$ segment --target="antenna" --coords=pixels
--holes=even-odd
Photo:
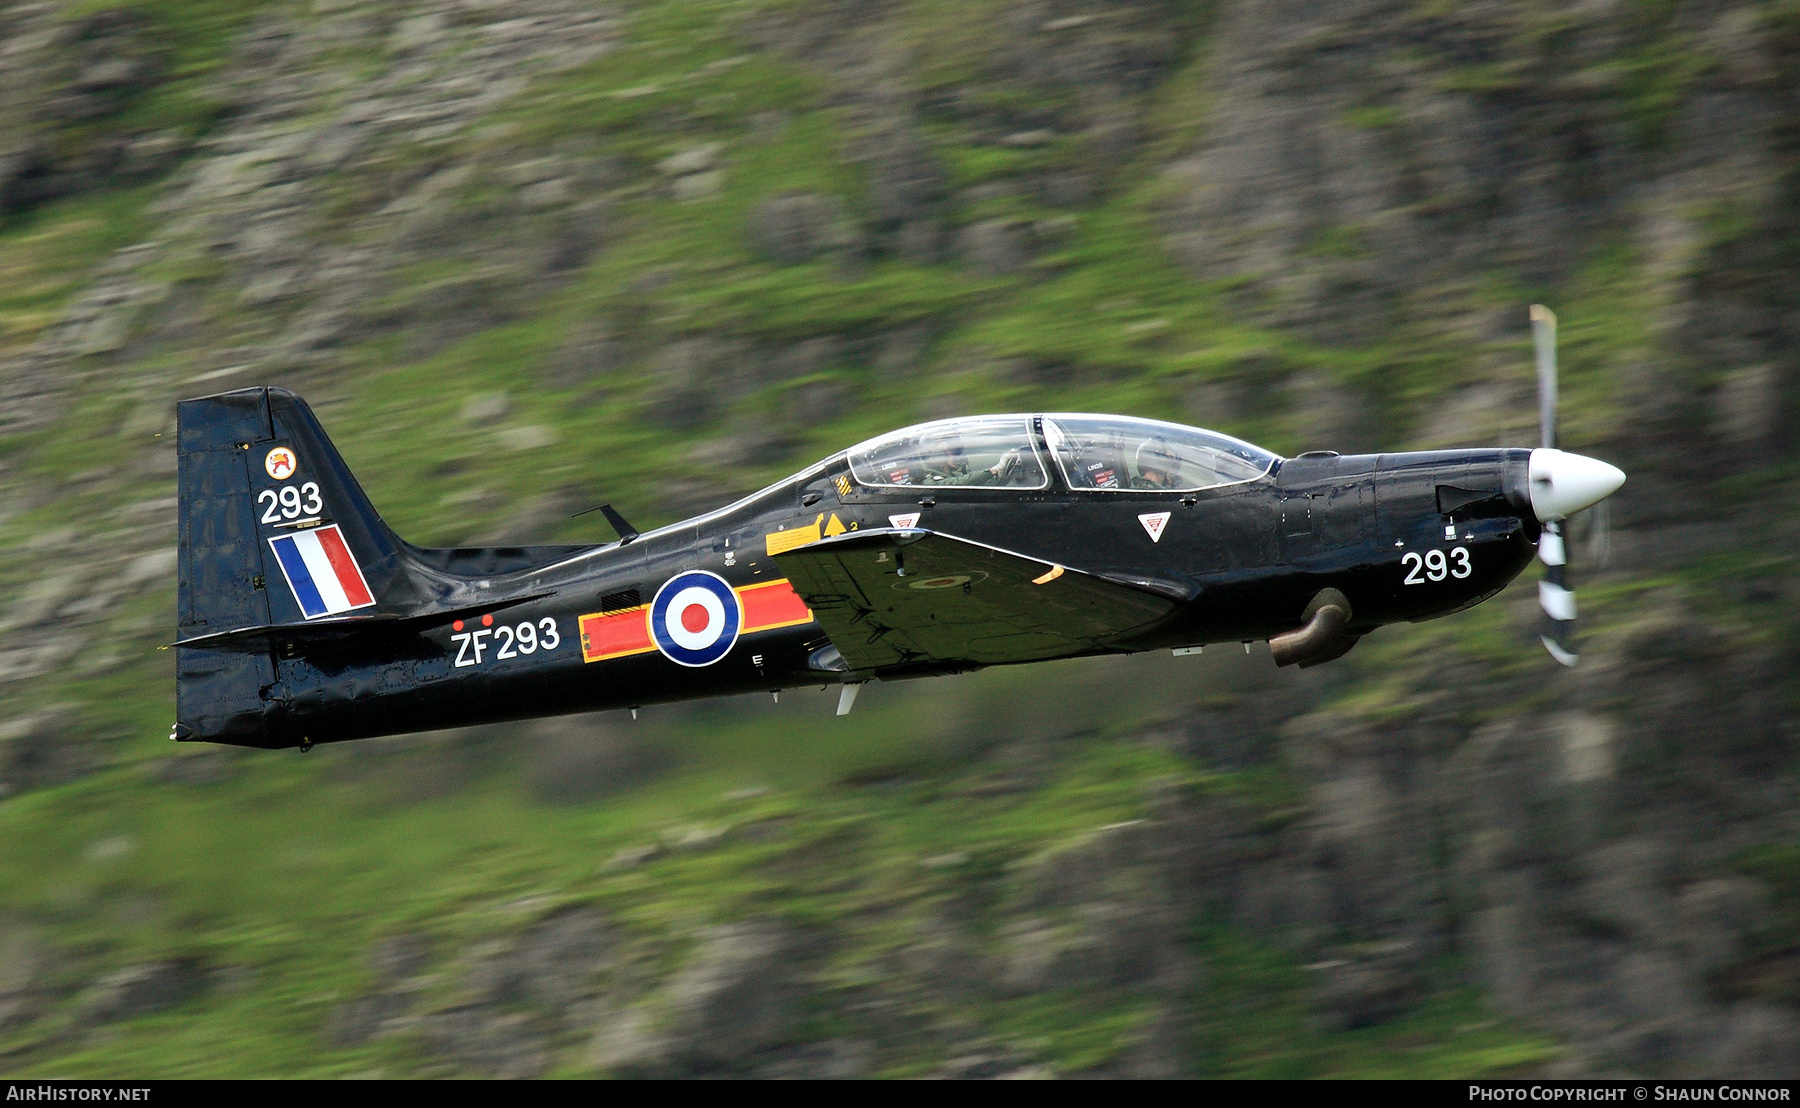
[[[602,513],[618,534],[620,545],[626,545],[638,538],[641,533],[607,502],[594,507],[574,514],[569,518],[576,518],[597,511]]]

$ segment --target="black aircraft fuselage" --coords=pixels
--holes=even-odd
[[[1270,640],[1278,661],[1313,664],[1339,656],[1378,625],[1444,616],[1493,596],[1532,560],[1540,529],[1531,494],[1532,450],[1488,449],[1282,459],[1209,432],[1116,417],[1024,415],[925,425],[843,452],[719,511],[603,546],[425,550],[388,531],[302,400],[285,390],[253,388],[181,404],[181,576],[177,739],[278,747],[802,686],[933,675],[1043,659]]]

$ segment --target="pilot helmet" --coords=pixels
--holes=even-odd
[[[1147,468],[1158,470],[1173,479],[1178,479],[1181,472],[1181,459],[1165,440],[1159,439],[1149,439],[1139,444],[1134,457],[1134,468],[1140,476]]]

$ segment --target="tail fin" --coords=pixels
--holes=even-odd
[[[251,630],[373,612],[384,606],[410,606],[419,598],[402,568],[402,544],[387,528],[303,400],[287,390],[257,387],[185,401],[178,405],[180,545],[178,608],[178,640],[216,640]],[[236,650],[181,649],[178,665],[177,736],[261,745],[277,672],[267,640]]]
[[[417,599],[403,566],[403,545],[386,526],[303,400],[281,388],[252,388],[186,401],[178,405],[181,517],[180,627],[184,638],[255,625],[299,623],[385,606],[404,606]]]
[[[289,745],[283,720],[288,670],[319,654],[368,648],[378,634],[410,634],[479,604],[486,611],[537,596],[493,580],[587,547],[424,550],[403,542],[387,527],[302,398],[282,388],[256,387],[181,402],[178,406],[180,526],[177,715],[174,737],[261,746]]]

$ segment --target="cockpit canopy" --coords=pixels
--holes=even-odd
[[[1270,452],[1225,435],[1161,421],[1117,416],[1053,413],[1042,416],[1043,437],[1070,488],[1079,491],[1195,491],[1257,479],[1268,472],[1279,458]],[[848,453],[852,475],[861,484],[874,487],[931,486],[1025,490],[1048,488],[1049,474],[1030,414],[954,418],[902,429],[853,447]]]
[[[1008,415],[949,419],[906,428],[859,445],[849,451],[850,470],[860,484],[881,487],[914,486],[956,486],[978,488],[1044,489],[1049,479],[1033,434],[1031,416]]]
[[[1181,425],[1131,417],[1056,413],[1043,416],[1044,434],[1070,487],[1077,490],[1195,491],[1253,480],[1269,472],[1279,457],[1249,443],[1225,435]]]

